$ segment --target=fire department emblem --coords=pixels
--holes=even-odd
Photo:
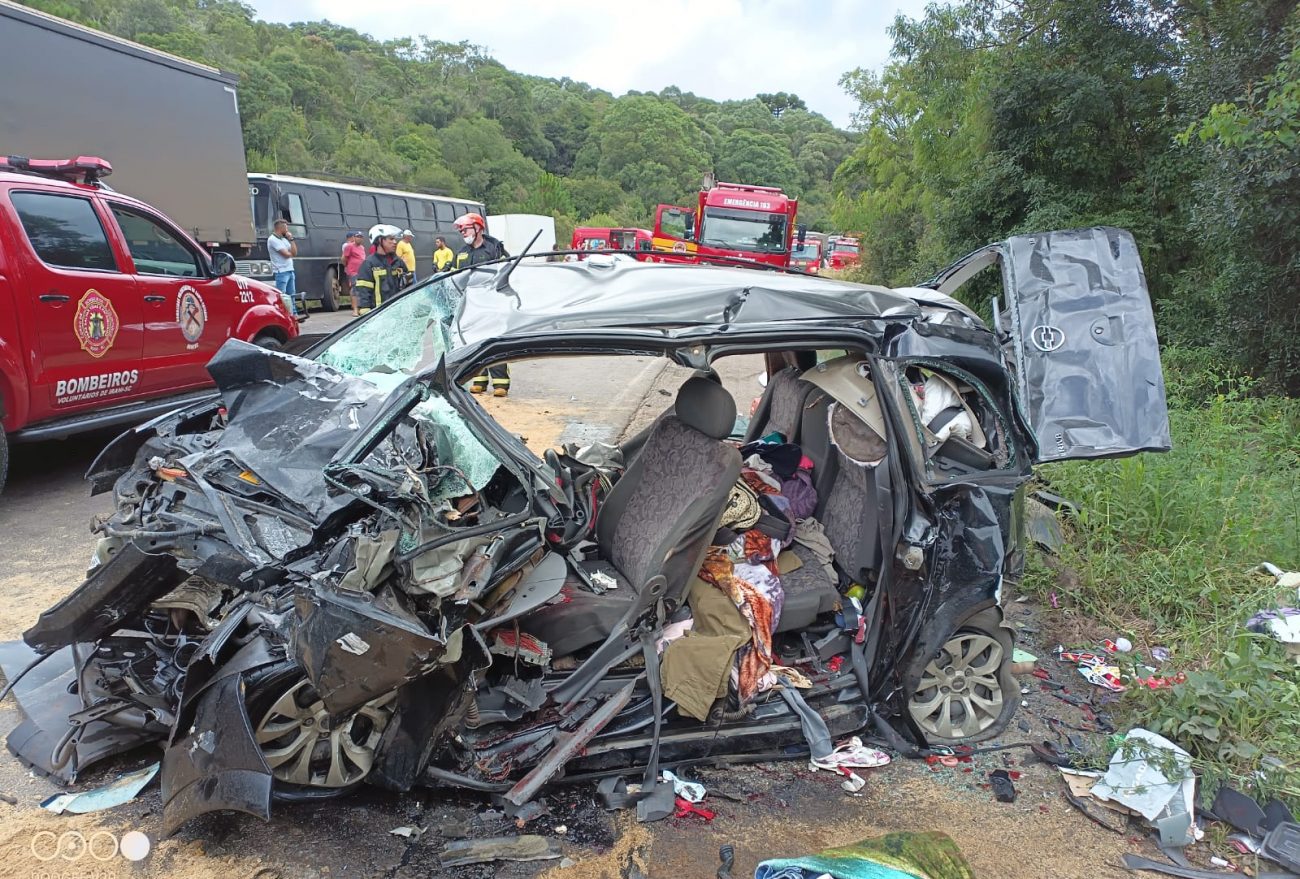
[[[120,327],[120,321],[110,300],[94,289],[90,289],[83,295],[78,304],[74,318],[74,331],[84,351],[94,358],[100,358],[112,348]]]
[[[182,287],[178,295],[176,310],[176,320],[185,339],[191,343],[197,343],[201,337],[207,321],[206,306],[201,297],[193,287],[187,285]]]

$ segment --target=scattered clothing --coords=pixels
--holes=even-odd
[[[810,550],[820,563],[829,580],[833,584],[838,584],[838,575],[833,567],[834,551],[824,530],[824,526],[815,518],[809,518],[799,521],[796,530],[794,541]]]
[[[751,701],[760,690],[763,679],[768,673],[772,664],[772,636],[779,618],[779,580],[775,584],[775,590],[770,581],[762,580],[756,584],[739,576],[725,548],[710,547],[700,570],[699,577],[719,590],[740,610],[750,629],[749,644],[738,651],[736,671],[737,694],[741,704]]]
[[[789,478],[782,481],[781,488],[781,496],[788,501],[790,514],[797,521],[814,515],[817,506],[818,496],[812,480],[812,475],[808,469],[799,469]]]
[[[746,462],[746,466],[742,471],[742,478],[747,485],[759,494],[775,494],[780,492],[780,483],[772,474],[759,469],[755,469]],[[765,466],[761,460],[754,456],[754,458],[761,466]]]
[[[661,663],[664,695],[677,704],[679,713],[703,721],[707,720],[713,703],[726,696],[736,650],[751,640],[750,626],[730,598],[713,585],[696,577],[688,594],[687,602],[691,609],[693,624],[691,631],[665,647]]]
[[[791,477],[799,468],[803,455],[800,446],[791,443],[759,442],[746,443],[741,449],[741,455],[749,459],[755,456],[767,463],[778,478],[783,479]]]

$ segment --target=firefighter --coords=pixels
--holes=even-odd
[[[503,244],[497,239],[486,234],[486,223],[480,214],[471,212],[459,217],[454,224],[465,242],[456,255],[454,268],[458,269],[503,258],[509,256]],[[495,397],[505,397],[509,394],[510,382],[508,363],[490,365],[485,373],[475,377],[470,387],[472,393],[481,394],[486,392],[490,383]]]
[[[386,300],[410,284],[411,276],[404,261],[396,253],[397,243],[401,235],[401,230],[394,226],[379,223],[369,230],[369,239],[375,251],[366,258],[358,270],[353,293],[358,299],[359,313],[364,314],[381,305]]]

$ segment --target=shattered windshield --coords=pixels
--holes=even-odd
[[[451,347],[448,326],[461,299],[460,291],[450,280],[443,278],[411,290],[367,319],[357,323],[353,329],[333,342],[316,357],[317,361],[353,376],[364,378],[376,384],[374,376],[398,373],[408,376],[434,366]]]
[[[761,213],[753,211],[705,208],[700,244],[736,250],[771,253],[779,253],[786,248],[786,215],[778,213]]]

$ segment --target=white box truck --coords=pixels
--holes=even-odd
[[[518,256],[527,248],[531,254],[546,253],[556,250],[555,222],[552,216],[524,214],[504,214],[487,217],[488,233],[501,241],[512,256]],[[529,248],[529,242],[540,232],[536,242]]]

